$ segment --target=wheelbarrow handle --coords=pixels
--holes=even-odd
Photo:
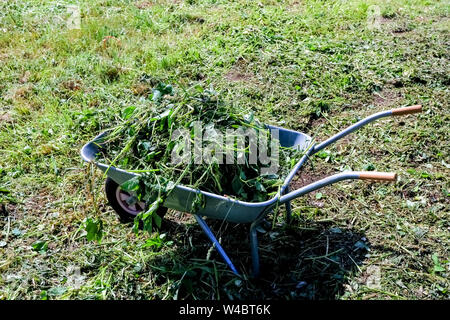
[[[366,172],[357,172],[359,175],[359,179],[364,180],[369,180],[388,181],[396,181],[397,179],[397,175],[396,173],[382,172],[378,172],[368,171]]]
[[[365,125],[378,119],[383,117],[405,115],[410,114],[417,113],[422,111],[422,107],[423,106],[419,105],[412,106],[394,109],[377,113],[367,117],[359,121],[351,126],[340,132],[330,138],[319,144],[314,146],[313,154],[323,149],[329,145],[344,137],[349,134]]]
[[[392,115],[396,116],[403,115],[418,113],[422,112],[422,105],[416,105],[407,107],[392,109]]]
[[[362,171],[350,171],[333,175],[320,180],[305,186],[299,189],[290,192],[280,197],[279,200],[280,203],[284,203],[292,200],[303,195],[324,187],[335,183],[344,180],[358,179],[365,180],[390,181],[397,181],[397,174],[395,173],[384,172]]]

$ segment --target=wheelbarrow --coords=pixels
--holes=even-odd
[[[291,210],[290,202],[294,199],[316,190],[343,180],[360,179],[365,180],[396,181],[396,173],[366,171],[368,172],[363,172],[348,171],[335,174],[317,181],[293,191],[288,190],[291,181],[309,157],[363,126],[383,117],[411,114],[421,112],[423,106],[415,105],[377,113],[361,120],[321,143],[316,144],[308,134],[269,125],[266,127],[271,130],[278,130],[279,143],[281,147],[294,148],[305,152],[286,177],[280,190],[272,199],[262,202],[245,202],[181,185],[177,185],[168,195],[163,204],[162,210],[158,214],[163,215],[168,208],[183,212],[190,212],[194,200],[199,193],[203,194],[206,204],[193,215],[200,226],[231,270],[238,276],[238,271],[205,221],[202,217],[225,220],[229,222],[250,224],[250,243],[252,262],[253,276],[257,277],[260,270],[257,233],[257,227],[263,222],[265,217],[278,205],[285,204],[286,208],[286,220],[290,222]],[[82,147],[81,152],[82,158],[88,162],[92,162],[107,175],[105,186],[106,195],[109,202],[122,219],[130,220],[146,208],[146,203],[127,201],[132,195],[122,190],[119,186],[140,173],[127,171],[96,161],[96,155],[100,153],[103,139],[107,134],[106,130]]]

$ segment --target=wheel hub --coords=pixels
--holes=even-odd
[[[134,197],[127,192],[122,190],[119,185],[116,191],[116,197],[120,206],[128,213],[132,215],[137,215],[145,209],[145,203],[141,201],[133,201],[132,198]]]

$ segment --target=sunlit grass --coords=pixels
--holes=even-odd
[[[81,30],[68,30],[66,5],[55,1],[10,1],[0,3],[0,244],[0,299],[149,299],[199,298],[363,299],[439,299],[448,298],[448,217],[449,131],[448,98],[449,7],[447,1],[212,1],[102,1],[81,1]],[[180,89],[197,85],[212,86],[234,104],[253,111],[265,122],[305,132],[320,141],[373,112],[415,104],[424,104],[423,114],[380,121],[361,130],[327,149],[328,154],[314,158],[296,184],[345,169],[399,172],[400,179],[396,184],[341,183],[294,201],[294,223],[289,227],[280,224],[261,236],[263,281],[248,280],[250,269],[248,227],[211,223],[234,261],[246,277],[241,282],[231,274],[190,217],[171,211],[164,229],[153,235],[133,234],[130,227],[120,224],[105,200],[102,175],[82,162],[79,152],[82,145],[120,119],[121,110],[131,105],[148,105],[148,91],[161,80]],[[103,219],[105,235],[101,243],[87,242],[83,223],[87,217]],[[380,28],[369,29],[367,13],[372,4],[380,6]],[[368,282],[374,266],[382,272],[377,286]],[[46,250],[36,251],[32,246],[41,240],[47,243]],[[356,244],[364,237],[370,251]]]

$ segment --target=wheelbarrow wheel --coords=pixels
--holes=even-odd
[[[115,181],[108,177],[105,182],[105,192],[109,203],[114,210],[118,214],[120,222],[126,223],[133,222],[135,217],[146,208],[146,204],[143,202],[138,202],[130,205],[127,201],[131,196],[129,193],[121,189],[119,184],[115,182]],[[166,213],[168,209],[164,207],[159,207],[156,212],[159,217],[163,218]]]

